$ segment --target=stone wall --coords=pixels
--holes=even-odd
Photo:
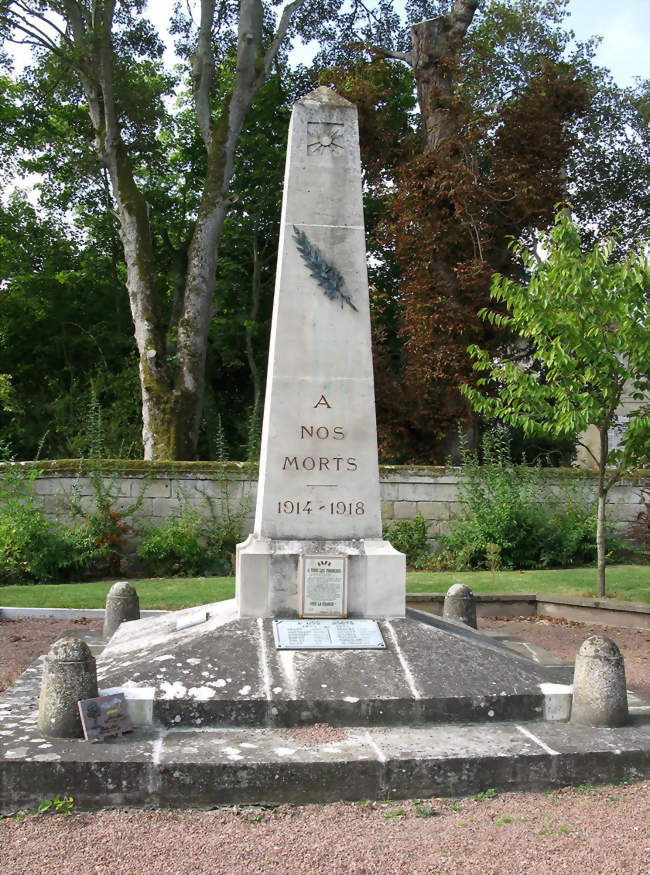
[[[178,512],[182,504],[204,515],[213,513],[220,518],[227,504],[232,514],[242,507],[245,511],[243,520],[244,536],[253,530],[257,482],[256,470],[241,463],[178,463],[168,465],[139,462],[117,462],[119,474],[106,475],[107,482],[113,482],[116,510],[123,511],[143,496],[135,518],[157,523]],[[419,510],[427,521],[429,536],[434,547],[438,536],[447,532],[450,518],[458,512],[457,495],[458,471],[432,467],[402,467],[382,466],[380,470],[382,509],[382,517],[385,522],[414,518]],[[93,506],[93,490],[87,477],[77,478],[77,462],[64,461],[39,463],[43,472],[35,481],[34,491],[41,499],[48,517],[66,520],[65,495],[77,487],[82,501],[89,509]],[[620,533],[626,534],[643,509],[640,496],[640,487],[650,487],[650,472],[646,471],[640,476],[625,480],[611,490],[609,498],[609,518],[616,523]],[[595,491],[596,484],[595,475],[587,474],[587,484]],[[545,475],[557,481],[558,472],[549,469]],[[570,476],[582,476],[569,471]]]

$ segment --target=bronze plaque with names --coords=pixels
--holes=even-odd
[[[371,619],[275,619],[273,623],[273,627],[276,649],[314,650],[321,649],[385,649],[386,647],[378,622]]]

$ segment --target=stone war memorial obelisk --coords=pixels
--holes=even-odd
[[[240,617],[402,617],[405,609],[405,558],[382,538],[369,305],[357,115],[356,107],[328,88],[321,87],[295,103],[289,133],[254,532],[237,550],[237,604]]]
[[[624,718],[624,673],[613,649],[589,638],[578,676],[581,699],[573,709],[570,667],[520,654],[476,630],[468,593],[449,592],[445,618],[405,606],[405,557],[382,540],[357,118],[354,106],[323,87],[296,103],[290,128],[255,530],[238,548],[236,598],[119,622],[95,660],[99,696],[123,698],[134,730],[104,745],[56,735],[49,720],[37,720],[41,669],[36,663],[0,699],[0,812],[29,808],[65,789],[80,807],[218,805],[421,797],[476,793],[486,788],[543,788],[592,781],[595,762],[601,777],[614,781],[640,778],[648,769],[647,721],[614,729]],[[91,652],[85,643],[65,638],[81,658],[72,661],[56,644],[47,656],[45,703],[56,694],[67,719],[79,686],[63,679],[94,679]],[[605,721],[593,706],[593,663],[605,689],[616,688],[615,707]]]

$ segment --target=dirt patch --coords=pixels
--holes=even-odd
[[[102,630],[103,621],[82,618],[73,620],[49,619],[0,619],[0,691],[10,686],[29,665],[42,654],[46,652],[54,641],[68,634],[79,635],[85,630]]]
[[[273,729],[269,732],[281,734],[283,738],[290,738],[301,744],[308,745],[312,744],[333,743],[339,742],[345,740],[349,735],[348,730],[323,723],[316,723],[309,726],[291,728]]]
[[[627,687],[650,701],[650,631],[567,621],[562,618],[540,617],[521,617],[515,618],[497,617],[495,618],[479,618],[478,623],[479,630],[493,630],[497,629],[531,644],[539,646],[552,653],[568,663],[573,663],[578,650],[583,641],[592,635],[606,635],[616,643],[624,657]]]

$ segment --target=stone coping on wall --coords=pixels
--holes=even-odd
[[[551,597],[538,595],[537,608],[538,615],[543,615],[606,625],[623,626],[650,630],[650,605],[642,603],[626,602],[611,600],[604,601],[597,599],[593,600],[568,597]]]
[[[27,470],[35,469],[45,474],[54,474],[69,476],[78,474],[87,475],[91,470],[127,476],[146,476],[203,475],[214,476],[221,473],[241,479],[256,479],[258,472],[257,463],[237,461],[178,461],[174,462],[119,459],[89,460],[70,459],[59,459],[17,462]],[[388,482],[414,478],[422,482],[438,482],[447,478],[456,483],[461,468],[429,465],[379,465],[380,480]],[[544,468],[550,475],[584,477],[591,480],[597,480],[598,473],[591,469],[565,467],[561,468]],[[650,479],[650,469],[638,469],[617,482],[629,485],[646,485]]]
[[[557,595],[521,593],[491,593],[485,594],[475,593],[474,597],[477,603],[522,602],[533,601],[592,608],[600,608],[612,611],[629,611],[650,614],[650,603],[636,602],[612,599],[593,599],[586,597],[562,596]],[[412,602],[438,600],[436,601],[444,601],[446,593],[432,592],[430,593],[407,593],[407,600]]]
[[[555,604],[562,605],[594,608],[598,608],[613,611],[628,611],[643,613],[650,615],[650,604],[612,599],[591,599],[582,597],[564,596],[554,596],[550,597],[538,593],[537,598],[538,602],[551,602]]]
[[[231,461],[224,462],[202,461],[161,462],[157,461],[119,459],[88,460],[84,459],[57,459],[19,462],[14,464],[19,464],[27,470],[35,469],[44,475],[55,475],[68,477],[77,475],[86,476],[93,470],[103,474],[114,474],[120,476],[151,476],[160,477],[180,475],[195,476],[215,476],[223,473],[241,479],[257,479],[258,463]]]

